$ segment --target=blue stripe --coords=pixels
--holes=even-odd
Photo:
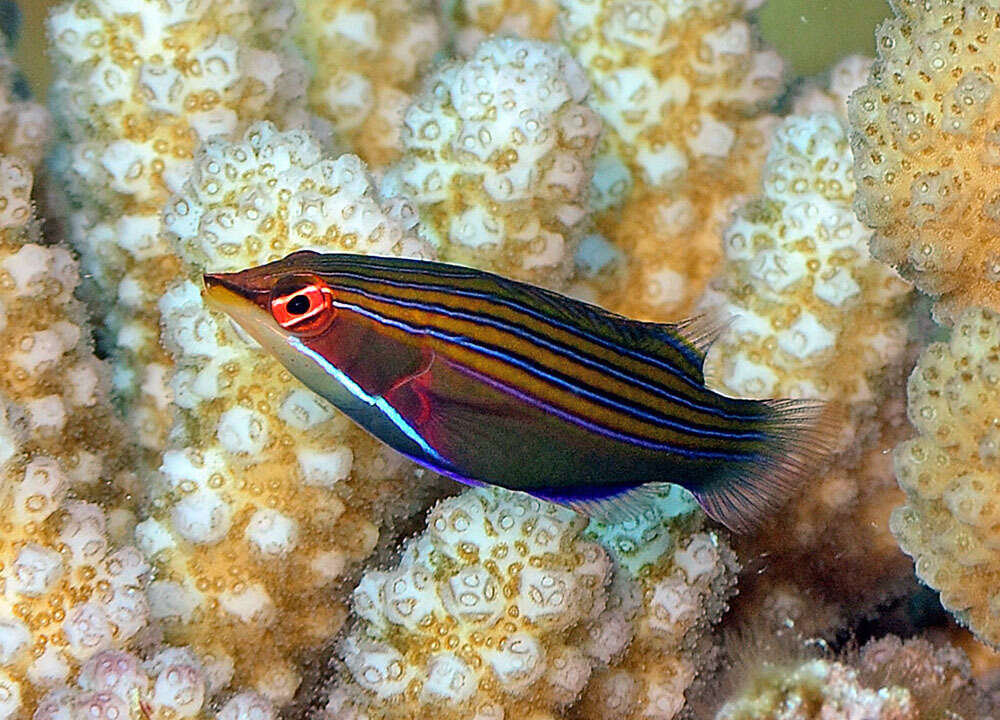
[[[505,353],[501,350],[475,342],[470,339],[446,333],[427,326],[412,326],[397,320],[388,318],[358,305],[334,299],[333,306],[356,312],[381,324],[394,327],[407,333],[428,335],[437,339],[466,347],[514,366],[530,374],[544,379],[574,394],[580,394],[597,403],[607,406],[632,417],[637,417],[657,426],[662,425],[685,434],[732,440],[762,440],[766,437],[757,432],[741,433],[705,429],[676,422],[665,416],[650,414],[637,407],[629,406],[600,395],[543,370],[515,356]],[[649,441],[634,438],[627,441],[641,445]],[[513,389],[505,385],[505,392],[513,393]],[[604,429],[604,434],[609,435],[615,431]],[[559,408],[548,408],[559,415]],[[633,436],[619,436],[624,439]],[[648,445],[654,449],[660,446]],[[673,452],[682,452],[676,448]],[[733,457],[728,453],[724,457]]]
[[[760,453],[732,453],[704,450],[698,450],[647,440],[618,432],[593,423],[585,419],[571,414],[559,408],[550,406],[527,394],[483,374],[470,369],[462,369],[477,379],[512,395],[521,401],[539,408],[586,429],[623,442],[656,451],[665,451],[684,456],[689,459],[731,460],[756,460]],[[531,493],[530,489],[522,490]]]
[[[390,286],[420,291],[426,289],[483,301],[494,302],[586,339],[606,349],[649,364],[664,370],[697,390],[705,390],[704,385],[673,365],[656,357],[639,352],[573,326],[567,325],[547,315],[515,301],[508,300],[488,293],[462,290],[446,286],[401,282],[340,271],[324,273],[333,276],[362,281],[383,283]],[[760,414],[748,415],[730,412],[712,405],[704,405],[693,400],[671,394],[668,390],[640,382],[614,369],[618,378],[635,384],[666,399],[723,419],[745,422],[762,420]],[[596,369],[612,369],[606,363],[586,356],[572,356]],[[402,304],[406,301],[387,296],[365,295],[365,291],[351,286],[350,291],[394,304]],[[565,354],[573,351],[563,346],[548,345],[555,352]],[[519,334],[522,339],[537,341],[535,333]],[[511,325],[492,325],[501,329],[511,330]],[[475,315],[476,322],[483,316]],[[429,305],[430,308],[440,308],[436,305]]]
[[[637,386],[667,400],[697,411],[707,411],[708,414],[726,419],[742,421],[750,420],[759,421],[762,417],[758,414],[747,419],[743,416],[733,416],[712,406],[706,406],[682,396],[675,395],[665,388],[647,383],[626,374],[610,365],[585,355],[577,355],[572,349],[544,338],[524,329],[490,317],[453,310],[439,305],[406,300],[385,296],[352,286],[349,291],[366,298],[449,317],[487,325],[493,328],[509,332],[523,340],[541,345],[555,353],[579,362],[595,370],[608,373],[627,383]],[[768,437],[762,433],[729,433],[720,430],[725,436],[739,439],[764,440]],[[669,417],[657,414],[658,422],[670,423]]]
[[[419,432],[403,418],[399,413],[384,397],[371,395],[367,393],[345,373],[332,364],[321,354],[308,347],[297,337],[293,335],[288,335],[288,342],[298,352],[310,358],[337,382],[344,386],[350,393],[363,402],[376,408],[389,418],[392,423],[430,457],[443,463],[447,462],[435,449],[430,446]]]

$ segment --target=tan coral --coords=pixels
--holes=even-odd
[[[43,157],[50,134],[50,118],[44,107],[34,102],[16,98],[13,91],[17,68],[5,52],[0,51],[0,131],[0,153],[9,157],[18,157],[24,160],[30,169],[36,167]]]
[[[725,233],[724,244],[727,261],[708,301],[723,300],[722,316],[735,318],[709,354],[705,372],[718,390],[739,397],[803,397],[838,401],[849,411],[843,448],[862,433],[862,420],[873,415],[880,402],[878,383],[887,370],[902,363],[906,332],[904,312],[910,288],[890,270],[870,259],[867,250],[868,231],[855,219],[851,206],[854,188],[846,132],[835,116],[823,113],[787,119],[776,133],[763,178],[763,196],[743,207]]]
[[[663,497],[662,509],[619,527],[592,526],[585,535],[586,520],[562,508],[501,489],[476,489],[440,503],[430,515],[427,531],[405,547],[401,563],[388,572],[368,572],[355,593],[355,610],[364,623],[350,634],[341,651],[349,673],[334,691],[328,711],[334,717],[405,718],[409,720],[446,716],[509,719],[520,717],[643,718],[670,720],[682,710],[685,692],[700,665],[699,638],[720,617],[734,580],[731,551],[713,535],[697,531],[702,513],[676,489]]]
[[[1000,398],[997,382],[1000,372],[1000,315],[988,310],[971,308],[957,319],[949,342],[933,343],[924,351],[908,382],[908,414],[919,435],[895,449],[896,476],[906,495],[906,505],[892,513],[892,530],[905,552],[914,558],[917,576],[941,593],[942,604],[985,642],[1000,648],[1000,597],[997,593],[1000,571],[995,519],[1000,493],[996,480],[1000,443],[994,418]]]
[[[899,686],[907,688],[920,710],[920,720],[939,720],[984,718],[995,717],[1000,710],[997,700],[986,692],[987,686],[981,685],[974,679],[969,659],[961,649],[945,644],[936,645],[921,637],[903,640],[893,635],[868,642],[860,651],[854,663],[858,669],[861,680],[870,687]]]
[[[106,371],[92,353],[82,307],[71,296],[78,280],[76,264],[67,250],[34,244],[31,201],[32,175],[22,160],[0,157],[0,336],[4,351],[0,363],[0,394],[3,406],[0,481],[0,658],[0,718],[26,717],[46,688],[67,679],[92,652],[111,645],[114,635],[125,641],[145,625],[146,610],[139,579],[147,567],[134,547],[112,554],[107,537],[105,512],[93,504],[63,501],[71,486],[95,496],[111,494],[112,474],[104,453],[120,450],[108,401]],[[117,515],[119,536],[129,527],[127,511]],[[90,428],[104,425],[109,433],[97,438]]]
[[[892,265],[924,291],[939,298],[935,314],[950,323],[970,304],[1000,309],[1000,195],[1000,99],[995,81],[1000,70],[999,11],[991,2],[939,0],[925,2],[893,1],[896,17],[883,23],[877,33],[878,58],[867,84],[850,99],[850,118],[858,191],[856,206],[860,219],[877,231],[871,243],[874,256]]]
[[[352,681],[347,688],[354,704],[363,707],[370,716],[382,718],[437,718],[435,706],[443,703],[452,711],[473,715],[493,706],[514,718],[534,711],[556,711],[574,701],[587,681],[593,660],[570,640],[573,629],[604,611],[610,562],[604,550],[580,536],[588,521],[570,511],[523,495],[499,489],[472,490],[442,502],[429,514],[427,531],[405,547],[400,564],[388,572],[367,572],[355,592],[354,609],[364,626],[348,636],[342,651]]]
[[[154,486],[149,518],[137,528],[138,542],[158,571],[148,591],[153,615],[162,622],[168,638],[235,665],[237,685],[250,684],[280,703],[290,699],[300,681],[294,654],[330,641],[347,616],[341,582],[375,547],[382,519],[410,515],[430,492],[432,474],[421,471],[358,429],[323,400],[302,387],[276,360],[248,342],[224,316],[209,312],[200,296],[200,272],[237,270],[263,263],[303,248],[420,256],[427,248],[409,233],[416,213],[402,204],[379,204],[362,163],[355,155],[325,160],[316,140],[302,131],[279,133],[272,125],[257,124],[238,142],[210,141],[199,151],[191,178],[167,208],[164,221],[193,277],[169,289],[161,300],[165,340],[177,363],[173,387],[179,412],[172,445],[164,452],[161,481]]]
[[[735,555],[723,538],[703,528],[704,514],[686,492],[675,486],[660,494],[656,506],[639,517],[613,527],[592,523],[587,534],[604,545],[615,562],[617,571],[609,591],[608,608],[588,629],[590,635],[583,649],[600,659],[591,680],[574,712],[581,720],[674,720],[687,708],[687,693],[711,656],[708,637],[711,630],[727,610],[729,597],[735,592],[737,566]]]
[[[721,260],[720,234],[736,204],[755,189],[774,119],[761,113],[782,89],[782,64],[775,52],[762,48],[744,17],[747,7],[737,0],[703,0],[619,2],[615,0],[562,0],[559,20],[562,37],[588,73],[593,87],[593,105],[602,116],[607,130],[598,155],[592,190],[597,226],[618,255],[597,239],[583,246],[580,263],[585,272],[585,284],[579,291],[624,313],[659,320],[677,319],[687,313]]]
[[[430,515],[426,532],[405,546],[401,562],[389,571],[367,573],[355,593],[355,612],[363,620],[340,649],[348,671],[333,689],[327,715],[339,719],[470,717],[493,720],[512,720],[519,717],[618,720],[671,720],[683,710],[686,691],[703,664],[706,632],[721,616],[735,581],[733,552],[715,535],[701,530],[704,516],[690,497],[676,487],[662,494],[656,509],[618,527],[590,524],[572,512],[518,493],[494,488],[471,490],[440,503]]]
[[[868,77],[873,60],[864,55],[850,55],[837,62],[823,77],[824,82],[810,81],[798,89],[792,103],[792,115],[805,115],[821,112],[831,113],[842,119],[847,117],[849,96],[864,84]]]
[[[587,188],[591,175],[591,157],[601,126],[596,114],[583,103],[590,88],[578,64],[561,48],[550,43],[512,38],[493,38],[482,43],[470,58],[441,65],[428,79],[425,88],[406,112],[403,136],[405,154],[387,173],[382,188],[383,195],[407,197],[420,209],[420,232],[436,248],[441,259],[471,265],[542,284],[558,286],[571,276],[576,245],[586,228]]]
[[[799,497],[752,540],[736,543],[750,565],[740,610],[754,616],[756,605],[767,600],[768,586],[780,577],[818,593],[827,602],[839,603],[846,612],[864,612],[905,586],[906,567],[888,532],[888,512],[900,500],[885,453],[908,434],[902,404],[891,399],[901,391],[906,344],[909,289],[892,271],[870,258],[866,246],[871,233],[856,220],[851,207],[854,189],[846,131],[834,115],[821,113],[788,118],[776,131],[763,176],[763,195],[744,206],[724,234],[726,262],[707,300],[724,300],[719,315],[734,319],[708,354],[705,373],[711,386],[727,395],[746,397],[801,397],[835,401],[843,421],[836,462],[807,478]]]
[[[155,457],[170,425],[169,358],[160,345],[156,300],[179,272],[179,264],[160,232],[160,213],[171,192],[179,188],[198,144],[208,137],[237,135],[252,120],[273,116],[293,124],[305,118],[295,101],[304,98],[304,82],[299,68],[269,48],[289,23],[293,8],[282,0],[213,0],[205,2],[142,0],[132,3],[74,0],[54,9],[47,23],[57,75],[50,93],[62,135],[54,163],[63,189],[70,197],[69,216],[63,219],[90,282],[88,291],[92,312],[100,318],[101,337],[115,365],[114,383],[138,440]]]
[[[135,547],[113,543],[107,534],[114,521],[100,506],[66,498],[70,483],[56,459],[43,454],[29,455],[10,422],[18,423],[18,406],[8,405],[4,425],[4,461],[0,499],[3,520],[0,524],[0,718],[30,718],[37,707],[44,717],[46,703],[64,704],[56,698],[66,683],[74,685],[104,653],[116,651],[136,665],[137,659],[121,651],[147,623],[149,613],[142,587],[149,567]],[[205,697],[204,679],[199,676],[187,687],[161,688],[155,709],[183,705],[181,716],[197,714]],[[130,707],[131,697],[116,700],[119,706]],[[185,691],[197,687],[197,698]]]
[[[846,720],[853,717],[862,717],[874,720],[920,720],[919,708],[906,688],[868,689],[860,683],[855,670],[840,663],[818,660],[814,660],[792,669],[780,670],[763,679],[745,695],[725,705],[716,716],[716,720]]]
[[[400,132],[404,112],[419,84],[420,75],[443,45],[443,32],[430,0],[297,0],[299,12],[296,40],[314,67],[308,95],[311,109],[331,122],[340,140],[366,161],[373,170],[383,168],[397,158],[402,150]]]
[[[130,458],[122,427],[114,417],[109,398],[110,385],[108,368],[94,356],[84,308],[72,295],[80,279],[77,265],[70,252],[62,247],[41,245],[37,226],[33,220],[31,202],[32,174],[20,159],[0,157],[0,366],[0,394],[19,403],[31,432],[31,452],[41,452],[57,459],[69,482],[91,497],[119,498],[124,493],[138,493],[128,466]],[[92,432],[100,426],[104,432]]]
[[[478,44],[491,35],[511,35],[525,39],[558,40],[558,35],[556,18],[559,8],[557,0],[449,0],[445,3],[447,16],[453,26],[453,41],[457,52],[463,55],[471,55]]]
[[[730,672],[731,680],[742,681],[715,715],[715,720],[845,720],[862,717],[873,720],[972,720],[993,717],[1000,708],[971,677],[968,661],[960,650],[947,646],[936,646],[923,639],[902,640],[892,635],[868,643],[859,651],[845,653],[839,658],[795,658],[794,654],[808,655],[806,648],[791,648],[791,657],[781,657],[782,650],[742,648],[742,652],[759,653],[751,664],[744,659]]]
[[[21,160],[2,157],[0,161],[0,334],[0,402],[2,406],[0,440],[0,719],[52,718],[66,712],[133,713],[140,698],[154,718],[195,716],[202,711],[208,688],[200,665],[178,648],[157,648],[147,664],[125,651],[146,629],[149,613],[144,590],[149,566],[129,540],[134,522],[129,501],[139,488],[131,482],[130,453],[110,407],[108,370],[93,354],[83,307],[72,295],[79,278],[77,265],[65,248],[39,245],[29,198],[33,178]],[[123,677],[131,667],[143,679],[131,685]],[[83,499],[101,500],[101,506]]]

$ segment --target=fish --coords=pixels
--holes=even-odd
[[[468,267],[425,260],[303,250],[267,264],[237,272],[204,274],[204,295],[210,308],[223,312],[303,383],[377,438],[428,469],[472,486],[499,486],[572,508],[601,522],[618,523],[645,511],[669,483],[687,489],[709,516],[736,533],[756,530],[829,455],[836,431],[827,403],[797,399],[758,400],[727,397],[705,386],[704,359],[718,327],[703,316],[674,324],[640,322],[546,289]]]

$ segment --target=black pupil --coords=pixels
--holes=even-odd
[[[301,294],[295,296],[288,302],[287,307],[289,312],[296,315],[300,315],[308,311],[310,307],[310,301],[305,295]]]

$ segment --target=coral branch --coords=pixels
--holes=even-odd
[[[996,70],[1000,57],[996,34],[1000,13],[990,2],[895,1],[896,17],[880,25],[877,35],[878,57],[867,84],[850,98],[851,139],[859,188],[856,207],[860,218],[876,231],[871,243],[874,256],[896,267],[922,290],[940,298],[934,311],[943,320],[952,322],[966,306],[979,305],[1000,311],[1000,233],[997,222],[1000,217],[1000,106],[998,102]]]
[[[720,234],[736,204],[756,186],[774,119],[761,113],[782,89],[783,63],[774,52],[761,47],[743,16],[747,8],[738,0],[701,0],[622,2],[615,0],[561,0],[559,22],[563,39],[586,70],[594,89],[592,103],[608,127],[597,156],[591,203],[605,241],[593,236],[583,247],[580,262],[590,277],[586,294],[619,311],[656,320],[675,320],[687,313],[721,260]]]
[[[601,124],[594,112],[583,104],[590,88],[580,68],[563,49],[543,42],[504,38],[485,41],[468,60],[446,63],[429,77],[425,89],[406,112],[403,133],[405,154],[387,173],[381,193],[408,197],[420,210],[420,233],[438,248],[440,259],[474,265],[521,279],[557,286],[567,280],[573,269],[573,254],[585,226],[587,186],[591,175],[591,157]]]
[[[380,169],[395,160],[401,152],[400,133],[403,113],[419,86],[419,76],[444,43],[443,32],[430,0],[296,0],[300,12],[295,38],[311,63],[313,71],[309,91],[310,108],[331,122],[340,139],[374,169]]]
[[[300,681],[293,654],[325,644],[337,633],[347,614],[340,580],[375,548],[382,519],[410,515],[431,491],[430,476],[356,428],[323,400],[309,393],[274,359],[249,344],[223,316],[208,312],[196,284],[185,280],[171,287],[160,300],[165,341],[177,365],[172,385],[179,415],[150,504],[151,517],[137,528],[137,541],[158,571],[148,591],[153,615],[163,623],[168,637],[234,664],[238,684],[248,682],[279,703],[290,699]],[[281,133],[268,123],[251,126],[242,142],[208,141],[197,154],[191,177],[165,211],[165,225],[190,272],[235,270],[261,264],[302,248],[420,256],[428,249],[410,233],[416,212],[402,204],[379,204],[360,160],[355,155],[325,160],[317,141],[303,131]]]

